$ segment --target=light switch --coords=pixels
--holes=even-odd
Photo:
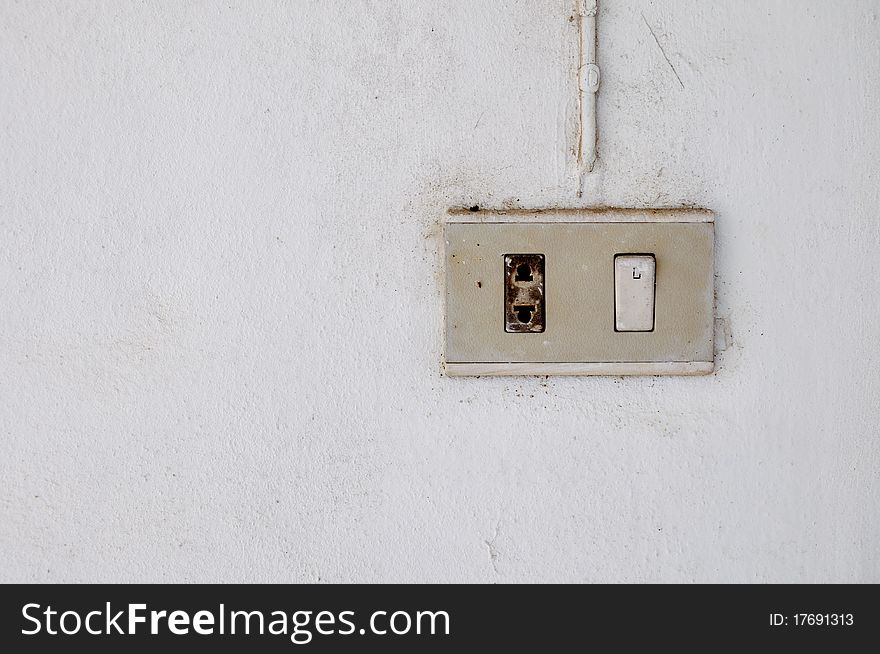
[[[655,302],[655,278],[656,264],[654,255],[621,254],[614,258],[615,280],[615,330],[619,332],[651,332],[654,328]]]

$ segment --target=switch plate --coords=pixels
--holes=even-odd
[[[710,211],[699,209],[644,210],[628,209],[597,209],[589,210],[501,211],[451,210],[445,226],[446,256],[446,333],[445,370],[448,375],[691,375],[712,373],[714,365],[713,342],[714,318],[714,217]],[[617,331],[615,304],[615,257],[630,254],[652,254],[656,265],[652,331]],[[505,329],[508,305],[506,256],[543,254],[542,304],[543,332],[510,333]]]

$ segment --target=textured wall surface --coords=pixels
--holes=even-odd
[[[576,0],[143,2],[1,1],[0,15],[0,581],[880,581],[880,417],[878,251],[880,247],[880,8],[876,1],[603,0],[600,18],[600,161],[577,197]],[[708,378],[449,379],[442,375],[441,223],[447,206],[700,205],[717,211],[718,371]]]

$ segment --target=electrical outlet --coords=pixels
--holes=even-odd
[[[544,291],[544,256],[540,254],[508,254],[504,256],[505,284],[505,331],[509,333],[542,333],[545,328]]]
[[[445,228],[446,252],[446,329],[445,370],[448,375],[658,375],[709,374],[714,368],[714,220],[712,212],[698,209],[660,210],[601,209],[579,210],[450,212]]]

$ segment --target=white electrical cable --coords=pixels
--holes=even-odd
[[[579,78],[580,129],[579,164],[582,173],[592,172],[598,157],[597,144],[597,119],[596,115],[597,97],[600,81],[600,72],[597,63],[597,29],[596,24],[598,9],[598,0],[579,0],[580,26],[580,55]]]

